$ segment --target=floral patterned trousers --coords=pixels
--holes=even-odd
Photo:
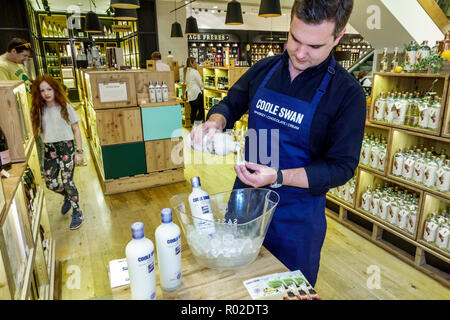
[[[61,194],[70,201],[72,208],[77,209],[79,208],[78,199],[79,194],[73,180],[75,164],[74,157],[75,156],[73,139],[68,141],[64,141],[53,143],[45,143],[44,162],[44,168],[45,180],[47,188],[53,191]],[[62,184],[59,180],[59,174],[61,171],[61,178]]]

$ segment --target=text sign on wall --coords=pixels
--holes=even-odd
[[[188,41],[227,41],[231,38],[230,37],[229,35],[219,34],[197,34],[193,35],[188,35]]]

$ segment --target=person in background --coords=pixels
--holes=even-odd
[[[23,39],[17,38],[13,38],[9,43],[7,47],[7,52],[0,56],[0,80],[20,80],[24,81],[26,88],[27,92],[30,92],[31,83],[26,71],[24,64],[29,58],[32,53],[31,43]]]
[[[226,97],[209,111],[206,123],[191,130],[191,138],[195,145],[201,145],[204,135],[212,137],[215,132],[233,128],[235,123],[248,111],[248,132],[245,145],[245,163],[233,166],[237,176],[233,189],[269,187],[279,194],[280,199],[269,226],[263,245],[290,270],[300,270],[311,284],[315,285],[319,269],[321,250],[325,239],[327,224],[325,214],[326,193],[330,189],[344,184],[353,177],[359,161],[366,116],[366,104],[364,90],[354,78],[334,59],[333,50],[345,33],[345,28],[353,8],[353,0],[295,0],[292,7],[289,33],[285,53],[263,59],[252,66],[230,89]]]
[[[203,98],[202,89],[203,91],[203,83],[200,74],[197,69],[197,65],[195,57],[188,57],[186,61],[186,67],[184,71],[184,77],[186,86],[186,90],[187,98],[189,102],[191,109],[190,118],[192,123],[199,121],[203,122],[205,116]]]
[[[362,85],[360,86],[367,87],[371,87],[372,83],[368,75],[367,74],[366,70],[363,69],[359,71],[358,78],[358,82]]]
[[[169,71],[171,70],[169,66],[165,63],[161,61],[161,53],[157,51],[156,51],[152,53],[151,57],[155,62],[156,71]]]
[[[83,154],[81,134],[78,123],[79,119],[72,106],[67,102],[65,93],[60,83],[49,75],[42,75],[37,77],[32,86],[32,104],[31,115],[34,134],[40,134],[44,143],[45,148],[44,161],[44,168],[45,180],[47,188],[64,196],[64,201],[60,212],[64,215],[72,208],[70,228],[72,230],[79,228],[83,221],[83,216],[79,204],[79,194],[74,182],[74,172],[75,166],[81,165],[83,161]],[[58,181],[60,171],[62,183]],[[75,152],[74,137],[76,144],[76,150]]]

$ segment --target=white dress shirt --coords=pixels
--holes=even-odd
[[[187,94],[188,101],[192,101],[196,100],[198,96],[201,92],[203,89],[203,84],[202,79],[198,70],[188,67],[186,73],[186,77],[185,81]]]

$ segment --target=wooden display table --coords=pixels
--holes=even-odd
[[[158,300],[240,300],[252,299],[243,284],[243,281],[260,276],[289,271],[289,269],[285,266],[269,252],[266,248],[262,247],[256,260],[247,266],[232,270],[220,270],[212,269],[200,266],[196,261],[187,244],[182,247],[182,284],[177,290],[170,292],[162,290],[160,286],[158,265],[156,268],[156,296]],[[131,299],[131,290],[129,285],[112,288],[112,297],[116,300],[127,300]],[[157,264],[156,258],[155,263]]]

